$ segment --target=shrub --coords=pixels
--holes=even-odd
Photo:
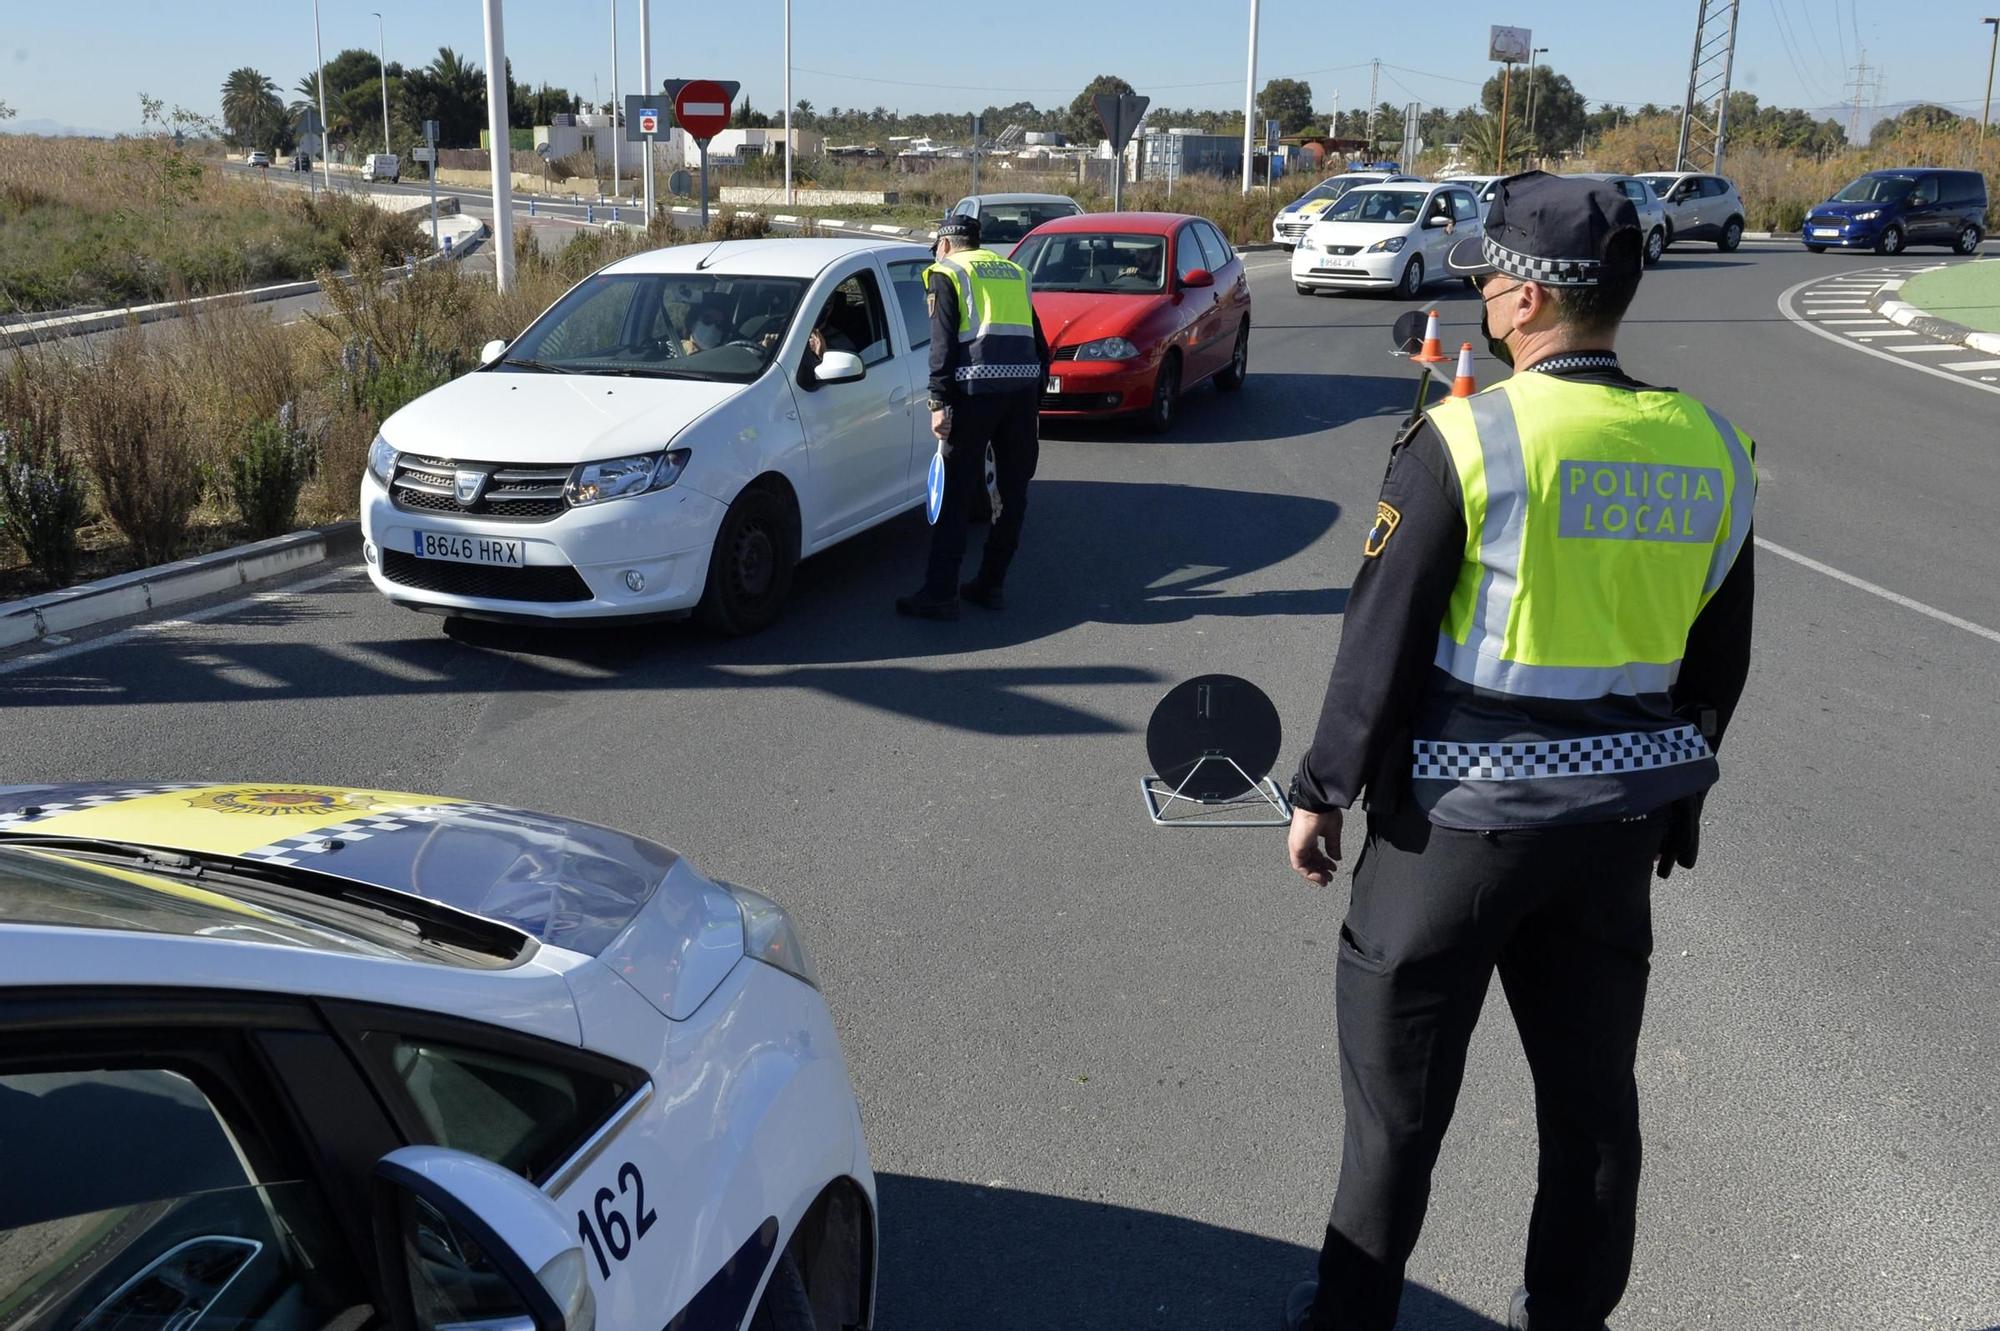
[[[89,367],[89,383],[74,399],[75,433],[95,481],[103,514],[131,544],[143,564],[156,564],[174,557],[186,538],[189,519],[204,493],[201,460],[189,430],[187,406],[168,376],[150,372],[141,334],[135,327],[116,337],[103,357]]]
[[[295,524],[301,490],[313,471],[314,451],[307,433],[295,423],[293,408],[288,402],[277,415],[254,425],[239,452],[231,459],[228,478],[231,497],[247,534],[257,540],[289,532]]]
[[[17,355],[0,378],[0,531],[20,547],[30,563],[51,587],[62,587],[74,576],[77,560],[77,532],[87,517],[87,488],[84,475],[61,439],[64,396],[61,372],[39,358]]]

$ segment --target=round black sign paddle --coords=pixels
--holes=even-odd
[[[1272,770],[1281,751],[1282,731],[1278,710],[1263,690],[1243,678],[1225,674],[1208,674],[1190,679],[1172,688],[1155,707],[1146,731],[1146,753],[1160,782],[1183,798],[1209,802],[1232,800],[1250,794]]]

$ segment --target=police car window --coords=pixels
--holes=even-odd
[[[823,335],[828,349],[854,352],[869,366],[888,359],[891,353],[886,319],[874,275],[865,270],[842,280],[821,308],[813,327]]]
[[[545,1177],[612,1112],[628,1090],[617,1082],[573,1067],[445,1041],[371,1030],[363,1038],[364,1050],[398,1082],[435,1143],[482,1157],[533,1180]]]
[[[929,265],[925,260],[900,260],[889,263],[889,271],[912,349],[928,346],[930,339],[930,328],[926,286],[924,274]]]
[[[60,1067],[0,1072],[0,1142],[5,1142],[7,1182],[0,1190],[0,1326],[38,1331],[321,1331],[335,1323],[362,1329],[375,1321],[365,1287],[347,1262],[317,1187],[296,1177],[260,1176],[249,1161],[271,1157],[189,1071],[144,1063],[117,1067]]]

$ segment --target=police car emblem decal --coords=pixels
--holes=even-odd
[[[1386,502],[1378,501],[1376,518],[1367,535],[1364,553],[1367,558],[1374,558],[1380,555],[1400,522],[1400,514],[1398,510]]]
[[[301,814],[322,815],[366,811],[381,803],[376,798],[359,793],[298,787],[247,787],[205,791],[187,799],[191,808],[265,816],[281,816]]]

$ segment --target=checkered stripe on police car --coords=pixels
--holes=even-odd
[[[1044,372],[1039,364],[981,364],[958,367],[954,376],[961,381],[996,379],[1040,379]]]
[[[446,812],[480,812],[490,806],[460,804],[388,808],[344,822],[314,829],[241,853],[238,858],[285,866],[296,866],[302,862],[302,857],[327,853],[336,847],[332,844],[362,840],[436,822],[440,814]]]
[[[1555,259],[1524,254],[1501,245],[1490,237],[1483,238],[1482,249],[1485,257],[1497,270],[1522,279],[1549,285],[1594,285],[1598,280],[1597,273],[1603,266],[1600,261]]]
[[[198,782],[180,782],[139,786],[105,791],[64,801],[53,801],[29,806],[19,811],[0,813],[0,830],[23,826],[61,815],[120,803],[135,799],[183,790],[201,788],[210,783]]]
[[[1689,725],[1658,732],[1631,732],[1558,741],[1494,743],[1460,743],[1430,740],[1413,740],[1413,779],[1468,781],[1516,780],[1635,772],[1697,762],[1712,756],[1708,743],[1696,727]]]

